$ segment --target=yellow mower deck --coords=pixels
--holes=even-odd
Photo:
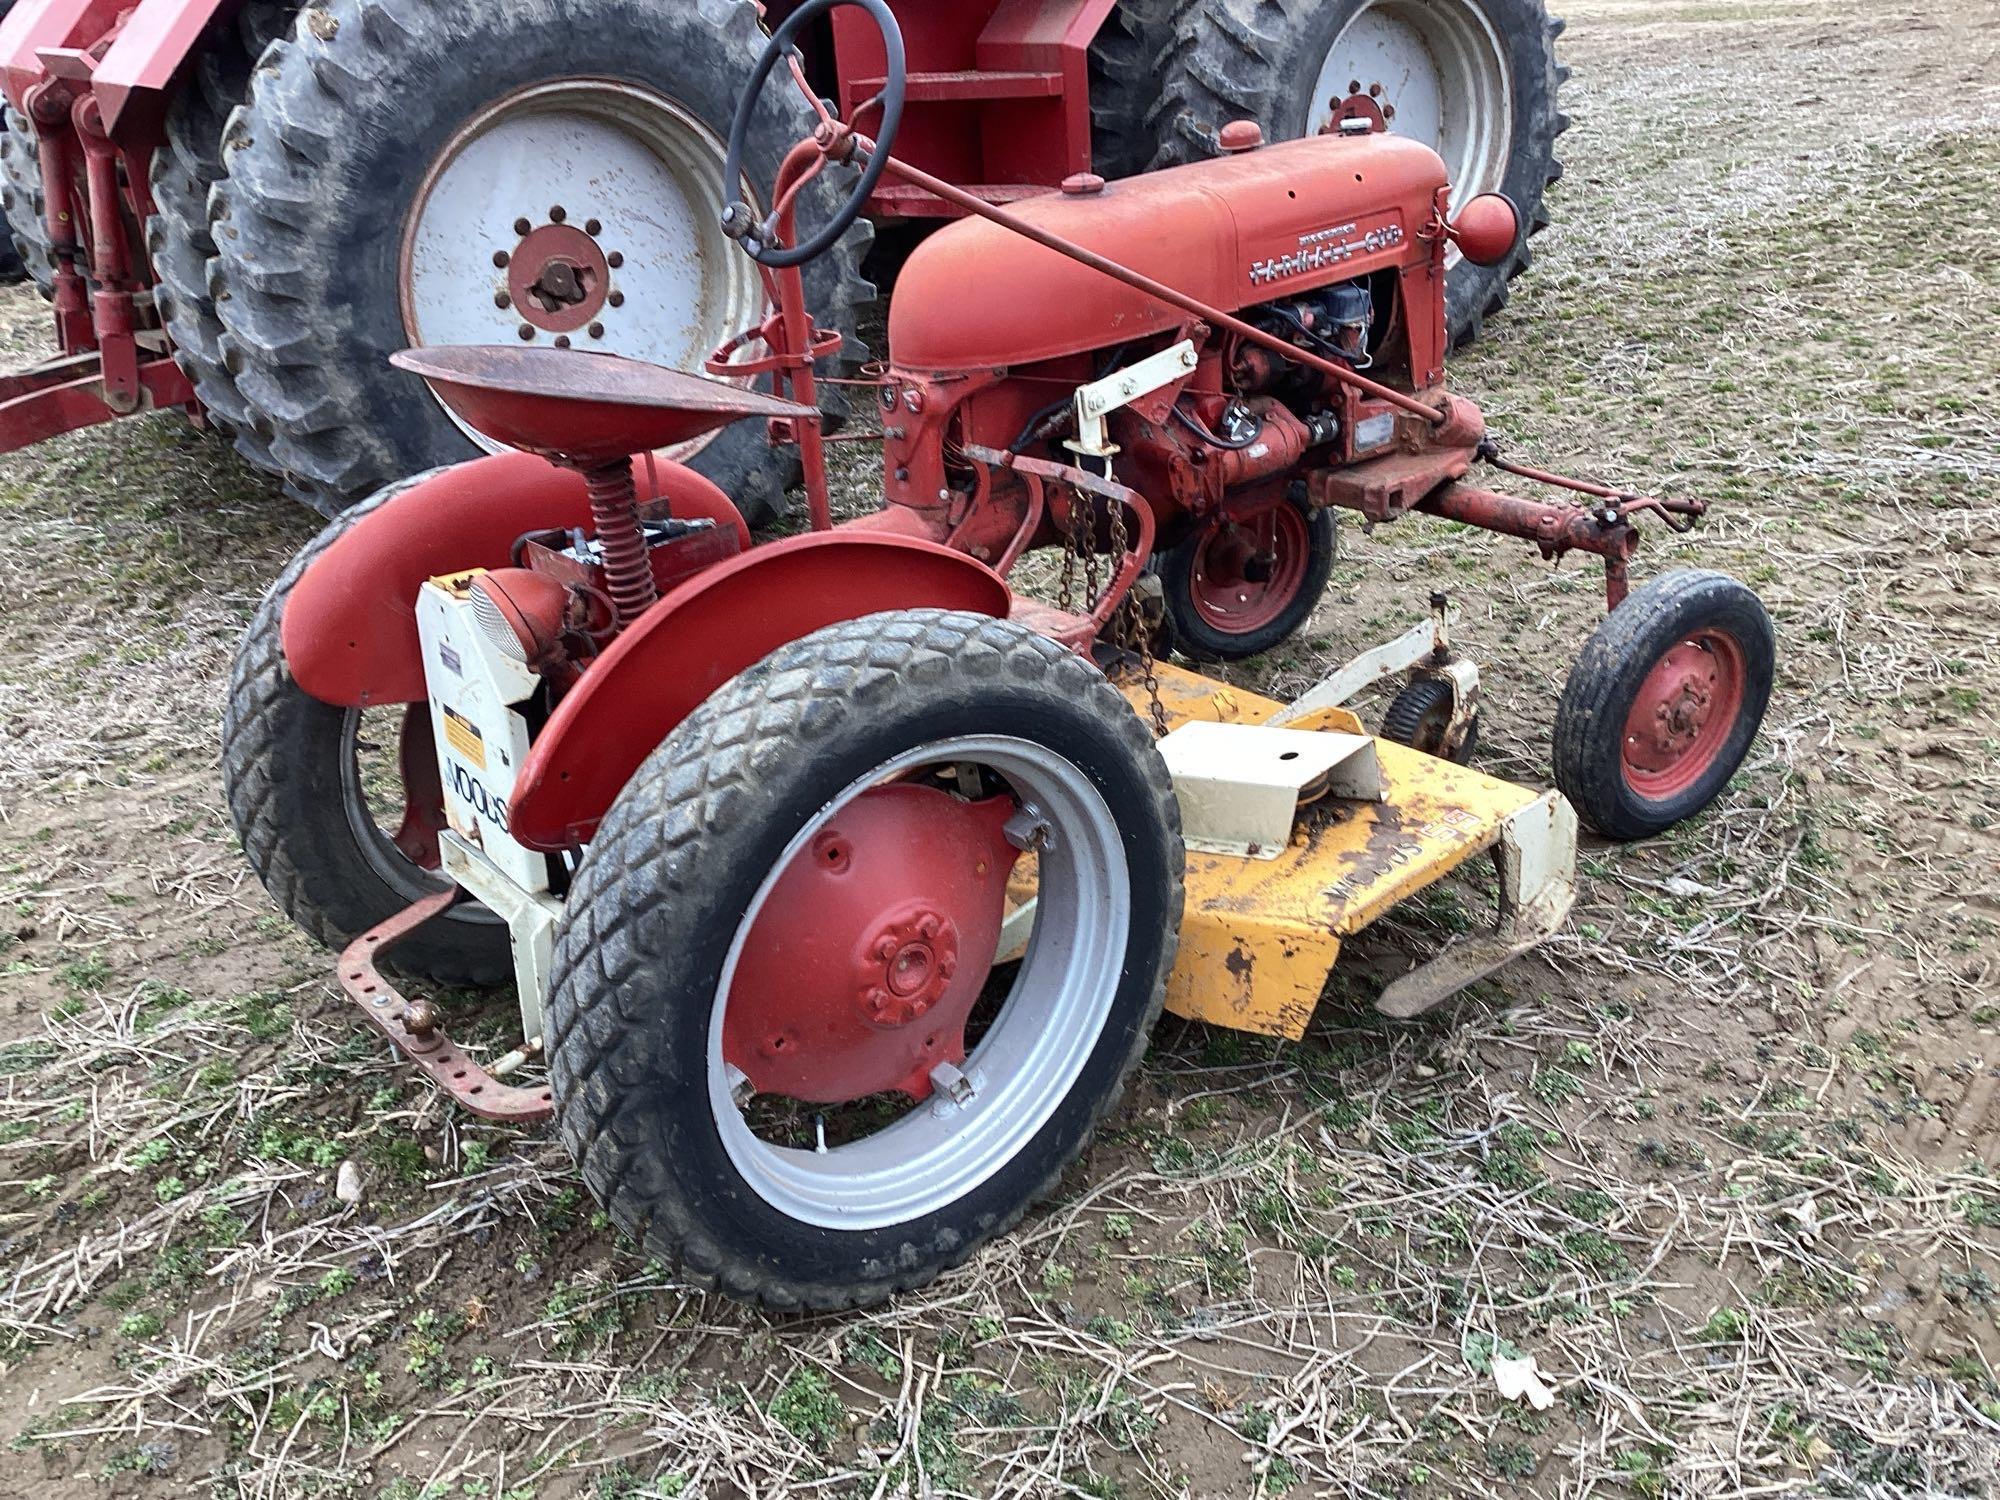
[[[1188,851],[1185,880],[1186,901],[1178,958],[1167,989],[1166,1008],[1174,1014],[1244,1030],[1293,1038],[1302,1036],[1344,940],[1482,851],[1502,846],[1502,918],[1497,932],[1458,939],[1436,960],[1385,991],[1380,1007],[1391,1014],[1414,1015],[1545,937],[1566,913],[1573,891],[1574,816],[1558,795],[1539,793],[1388,741],[1375,741],[1385,798],[1380,803],[1328,800],[1301,810],[1288,847],[1272,860]],[[1158,667],[1159,697],[1171,727],[1196,720],[1259,726],[1285,709],[1278,701],[1163,664]],[[1364,733],[1357,717],[1333,707],[1289,721],[1286,728]],[[1123,688],[1143,713],[1147,689],[1136,681]],[[1516,834],[1527,831],[1526,860]]]

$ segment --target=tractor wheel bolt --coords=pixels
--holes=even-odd
[[[897,951],[897,942],[893,937],[883,936],[875,946],[876,956],[885,960],[893,957]]]
[[[524,340],[532,340],[535,335],[535,331],[531,324],[523,322],[518,327],[519,337]]]
[[[511,305],[511,297],[506,291],[500,291],[495,294],[495,307],[505,309]]]
[[[599,220],[592,218],[585,221],[584,229],[587,234],[594,236],[600,233],[602,227]]]
[[[624,258],[621,251],[612,251],[607,254],[606,263],[610,268],[615,269],[623,266]]]
[[[514,230],[519,235],[525,236],[532,230],[533,226],[530,220],[525,217],[519,217],[514,222]]]
[[[496,250],[492,258],[495,268],[503,268],[507,266],[510,260],[510,254],[505,250]]]
[[[587,333],[592,339],[601,339],[604,334],[604,325],[600,322],[593,322],[588,326]]]
[[[549,211],[549,218],[552,223],[563,223],[566,218],[566,213],[561,205],[553,205]]]
[[[622,291],[613,290],[609,295],[607,300],[609,305],[614,308],[621,307],[624,303],[625,297]]]
[[[567,349],[571,347],[571,339],[566,335],[558,335],[554,340],[554,347],[561,349]]]

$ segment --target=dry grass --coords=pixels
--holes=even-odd
[[[85,433],[0,466],[0,578],[10,650],[0,671],[0,1397],[9,1413],[0,1494],[750,1495],[1980,1494],[2000,1480],[2000,1382],[1995,1382],[2000,875],[2000,372],[1994,202],[2000,183],[2000,5],[1591,1],[1572,13],[1571,171],[1533,278],[1456,375],[1521,455],[1716,498],[1719,518],[1691,540],[1656,538],[1646,565],[1701,559],[1750,579],[1771,603],[1786,654],[1766,735],[1725,801],[1698,822],[1641,848],[1588,847],[1584,896],[1567,931],[1429,1024],[1391,1027],[1370,1017],[1371,971],[1464,915],[1442,895],[1375,935],[1298,1046],[1166,1022],[1130,1106],[1046,1212],[929,1292],[867,1316],[775,1323],[675,1286],[603,1226],[553,1144],[454,1115],[350,1023],[317,954],[272,914],[235,854],[212,763],[220,681],[257,591],[313,528],[197,435],[166,419]],[[1452,587],[1488,673],[1487,769],[1541,782],[1554,695],[1597,601],[1587,568],[1548,569],[1512,545],[1429,522],[1355,533],[1316,631],[1241,675],[1282,690],[1402,621],[1432,587]],[[1496,1394],[1492,1358],[1530,1351],[1558,1398],[1545,1414]],[[454,1025],[476,1044],[506,1045],[509,998],[461,996]],[[15,346],[34,347],[40,309],[17,293],[0,310]],[[332,1193],[340,1162],[362,1174],[358,1206]]]

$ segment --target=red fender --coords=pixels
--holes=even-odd
[[[835,530],[771,543],[708,569],[676,588],[617,639],[561,701],[524,761],[509,809],[512,836],[527,846],[554,852],[584,842],[647,755],[714,690],[779,647],[825,626],[879,612],[915,608],[954,609],[1006,617],[1010,598],[1007,585],[985,565],[937,544],[905,537]]]
[[[287,664],[300,687],[314,698],[342,707],[422,701],[427,695],[414,608],[422,583],[433,576],[509,565],[512,543],[527,530],[587,525],[590,512],[582,477],[530,453],[510,452],[463,462],[423,479],[360,518],[305,569],[285,604],[281,630]],[[749,529],[728,497],[707,479],[675,463],[642,459],[635,465],[641,499],[665,495],[675,516],[734,527],[746,552],[750,545]]]

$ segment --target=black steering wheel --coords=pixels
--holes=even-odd
[[[903,109],[907,81],[903,36],[886,0],[808,0],[781,23],[768,42],[738,103],[731,123],[724,170],[725,191],[736,191],[743,178],[743,162],[757,104],[773,70],[793,53],[792,39],[807,23],[842,5],[854,5],[870,14],[884,41],[886,68],[875,147],[868,157],[857,184],[830,221],[803,243],[787,248],[772,245],[776,232],[775,213],[760,223],[750,205],[736,200],[726,206],[721,217],[722,229],[759,263],[774,270],[795,267],[830,250],[861,215],[885,169]]]

